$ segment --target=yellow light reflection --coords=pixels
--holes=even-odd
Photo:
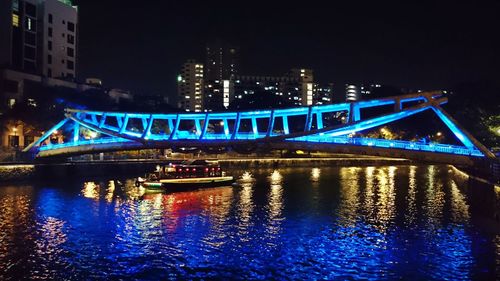
[[[455,181],[451,179],[449,183],[450,187],[451,203],[451,215],[453,222],[460,223],[468,222],[470,217],[469,210],[469,205],[468,205],[465,197],[459,189]]]
[[[443,214],[443,210],[445,202],[445,193],[443,189],[443,183],[437,175],[436,166],[429,164],[427,174],[428,179],[427,188],[425,194],[426,199],[425,200],[423,208],[426,213],[426,218],[432,223],[429,225],[439,226]]]
[[[321,173],[321,170],[318,168],[313,168],[311,171],[311,179],[314,183],[315,182],[319,181]]]
[[[378,227],[381,232],[386,232],[388,228],[391,221],[393,220],[395,212],[395,173],[398,167],[391,166],[387,168],[380,168],[377,173],[376,178],[379,183],[379,187],[378,194],[379,196],[376,209],[377,211],[376,218],[378,222]]]
[[[251,182],[255,181],[255,179],[251,173],[247,171],[245,171],[242,175],[240,179],[240,182],[245,183],[251,183]]]
[[[241,241],[249,241],[249,233],[248,228],[252,226],[251,220],[254,207],[252,196],[253,196],[253,183],[243,183],[239,195],[238,209],[239,215],[238,214],[239,221],[238,230],[238,234],[240,237]]]
[[[94,182],[85,182],[84,185],[84,189],[83,187],[82,193],[84,197],[94,199],[98,199],[99,195],[99,185]]]
[[[133,180],[128,180],[124,183],[126,184],[123,186],[125,194],[127,199],[134,200],[141,198],[146,193],[146,189],[145,188],[141,186],[137,187],[135,185],[135,181]]]
[[[364,212],[367,213],[369,219],[373,217],[374,207],[375,188],[374,183],[374,179],[375,167],[366,167],[365,170],[366,185],[365,192],[364,200],[363,204]]]
[[[280,233],[281,229],[282,216],[283,204],[283,189],[282,185],[283,177],[281,173],[277,170],[274,170],[268,178],[270,182],[270,189],[268,195],[268,203],[266,209],[267,209],[268,219],[266,227],[266,231],[270,236],[274,237]]]
[[[113,197],[115,189],[115,184],[114,180],[110,180],[108,183],[108,187],[106,191],[107,192],[105,198],[107,202],[112,202]]]
[[[268,196],[268,221],[266,230],[268,234],[272,235],[273,237],[279,234],[281,230],[281,223],[283,219],[282,215],[283,205],[283,188],[281,184],[281,179],[276,177],[274,182],[275,183],[271,182],[270,190]]]
[[[359,206],[359,174],[362,169],[358,167],[344,167],[340,169],[340,193],[339,216],[340,221],[343,226],[350,226],[355,224],[357,215],[357,211]]]
[[[6,196],[0,197],[0,243],[0,257],[7,257],[12,251],[12,244],[18,237],[20,227],[30,226],[35,224],[33,212],[34,212],[33,201],[31,198],[33,198],[33,187],[17,186],[3,186],[1,190],[10,196]]]
[[[406,206],[407,204],[405,215],[405,222],[409,225],[414,223],[416,219],[417,212],[416,205],[416,198],[417,186],[416,177],[417,167],[415,166],[410,166],[409,169],[408,187],[408,191],[406,199]]]
[[[283,176],[281,174],[278,170],[274,170],[272,174],[270,175],[271,185],[281,185],[282,183]]]

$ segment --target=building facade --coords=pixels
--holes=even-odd
[[[225,44],[218,42],[207,44],[206,51],[205,76],[207,81],[212,81],[219,80],[217,81],[229,80],[233,77],[238,74],[238,59],[239,51],[236,47]]]
[[[298,80],[299,84],[298,88],[299,88],[298,100],[299,102],[295,105],[303,105],[307,106],[313,104],[314,79],[312,69],[296,68],[290,70],[289,76]]]
[[[300,68],[296,68],[281,76],[263,76],[241,75],[236,76],[234,80],[234,93],[233,95],[235,100],[240,100],[252,95],[261,94],[278,96],[288,105],[293,105],[297,106],[314,104],[314,82],[312,70]]]
[[[334,88],[332,83],[327,83],[329,84],[314,84],[313,99],[313,105],[320,105],[331,104],[333,100],[333,88]]]
[[[288,105],[298,104],[299,102],[300,91],[299,86],[299,80],[289,76],[259,76],[244,75],[240,76],[236,76],[234,83],[234,100],[254,99],[258,95],[271,96],[273,95],[278,96]]]
[[[358,85],[352,84],[346,84],[345,91],[346,97],[346,101],[355,101],[363,99],[370,99],[371,97],[372,92],[375,88],[379,88],[382,86],[379,84],[362,84]]]
[[[234,79],[238,72],[238,66],[239,48],[220,42],[214,42],[207,45],[206,50],[205,76],[204,93],[204,109],[207,111],[217,111],[227,109],[234,96]]]
[[[203,93],[204,85],[204,73],[203,64],[199,63],[194,60],[189,60],[183,64],[181,72],[178,76],[177,80],[178,84],[178,107],[186,111],[196,112],[200,112],[204,110],[204,97]]]
[[[73,81],[77,72],[77,27],[78,15],[77,8],[71,5],[71,1],[47,0],[0,0],[1,35],[0,46],[0,66],[28,73],[47,77],[62,78]]]

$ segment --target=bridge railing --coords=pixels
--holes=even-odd
[[[301,141],[312,142],[355,145],[364,146],[371,146],[385,148],[393,148],[409,150],[433,152],[482,157],[483,155],[478,149],[470,149],[465,147],[452,145],[433,143],[429,143],[427,144],[409,141],[395,140],[390,140],[367,138],[336,137],[325,135],[313,135],[311,136],[306,136],[288,139],[290,141]]]
[[[43,145],[39,147],[39,150],[42,151],[57,149],[76,146],[89,145],[107,144],[114,143],[133,142],[130,140],[122,138],[109,137],[107,138],[95,139],[83,140],[79,140],[78,143],[70,142],[65,143],[49,144]]]

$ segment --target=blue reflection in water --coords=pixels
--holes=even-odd
[[[240,187],[224,187],[172,193],[147,193],[145,189],[135,187],[132,180],[70,183],[62,187],[20,186],[0,187],[0,279],[174,279],[178,278],[199,279],[362,279],[366,280],[421,279],[446,280],[494,279],[500,263],[500,239],[478,229],[473,222],[467,196],[445,166],[390,166],[264,170],[233,172],[242,176]]]

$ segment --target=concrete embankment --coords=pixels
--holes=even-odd
[[[219,160],[220,165],[225,168],[268,168],[291,167],[324,167],[329,166],[333,167],[338,166],[373,166],[396,165],[404,165],[411,164],[412,161],[404,159],[373,157],[339,157],[335,158],[284,158],[262,159],[254,158],[256,159],[229,159]]]
[[[170,159],[166,160],[152,159],[143,160],[98,161],[57,163],[21,164],[0,164],[0,181],[8,181],[56,178],[60,178],[88,176],[126,175],[135,176],[143,174],[154,169],[156,165],[168,162],[179,162],[183,159]],[[370,166],[393,165],[404,165],[412,163],[410,160],[389,158],[371,157],[333,157],[331,158],[255,158],[219,159],[219,164],[225,169],[238,168],[236,169],[255,168],[303,167],[349,166]]]

